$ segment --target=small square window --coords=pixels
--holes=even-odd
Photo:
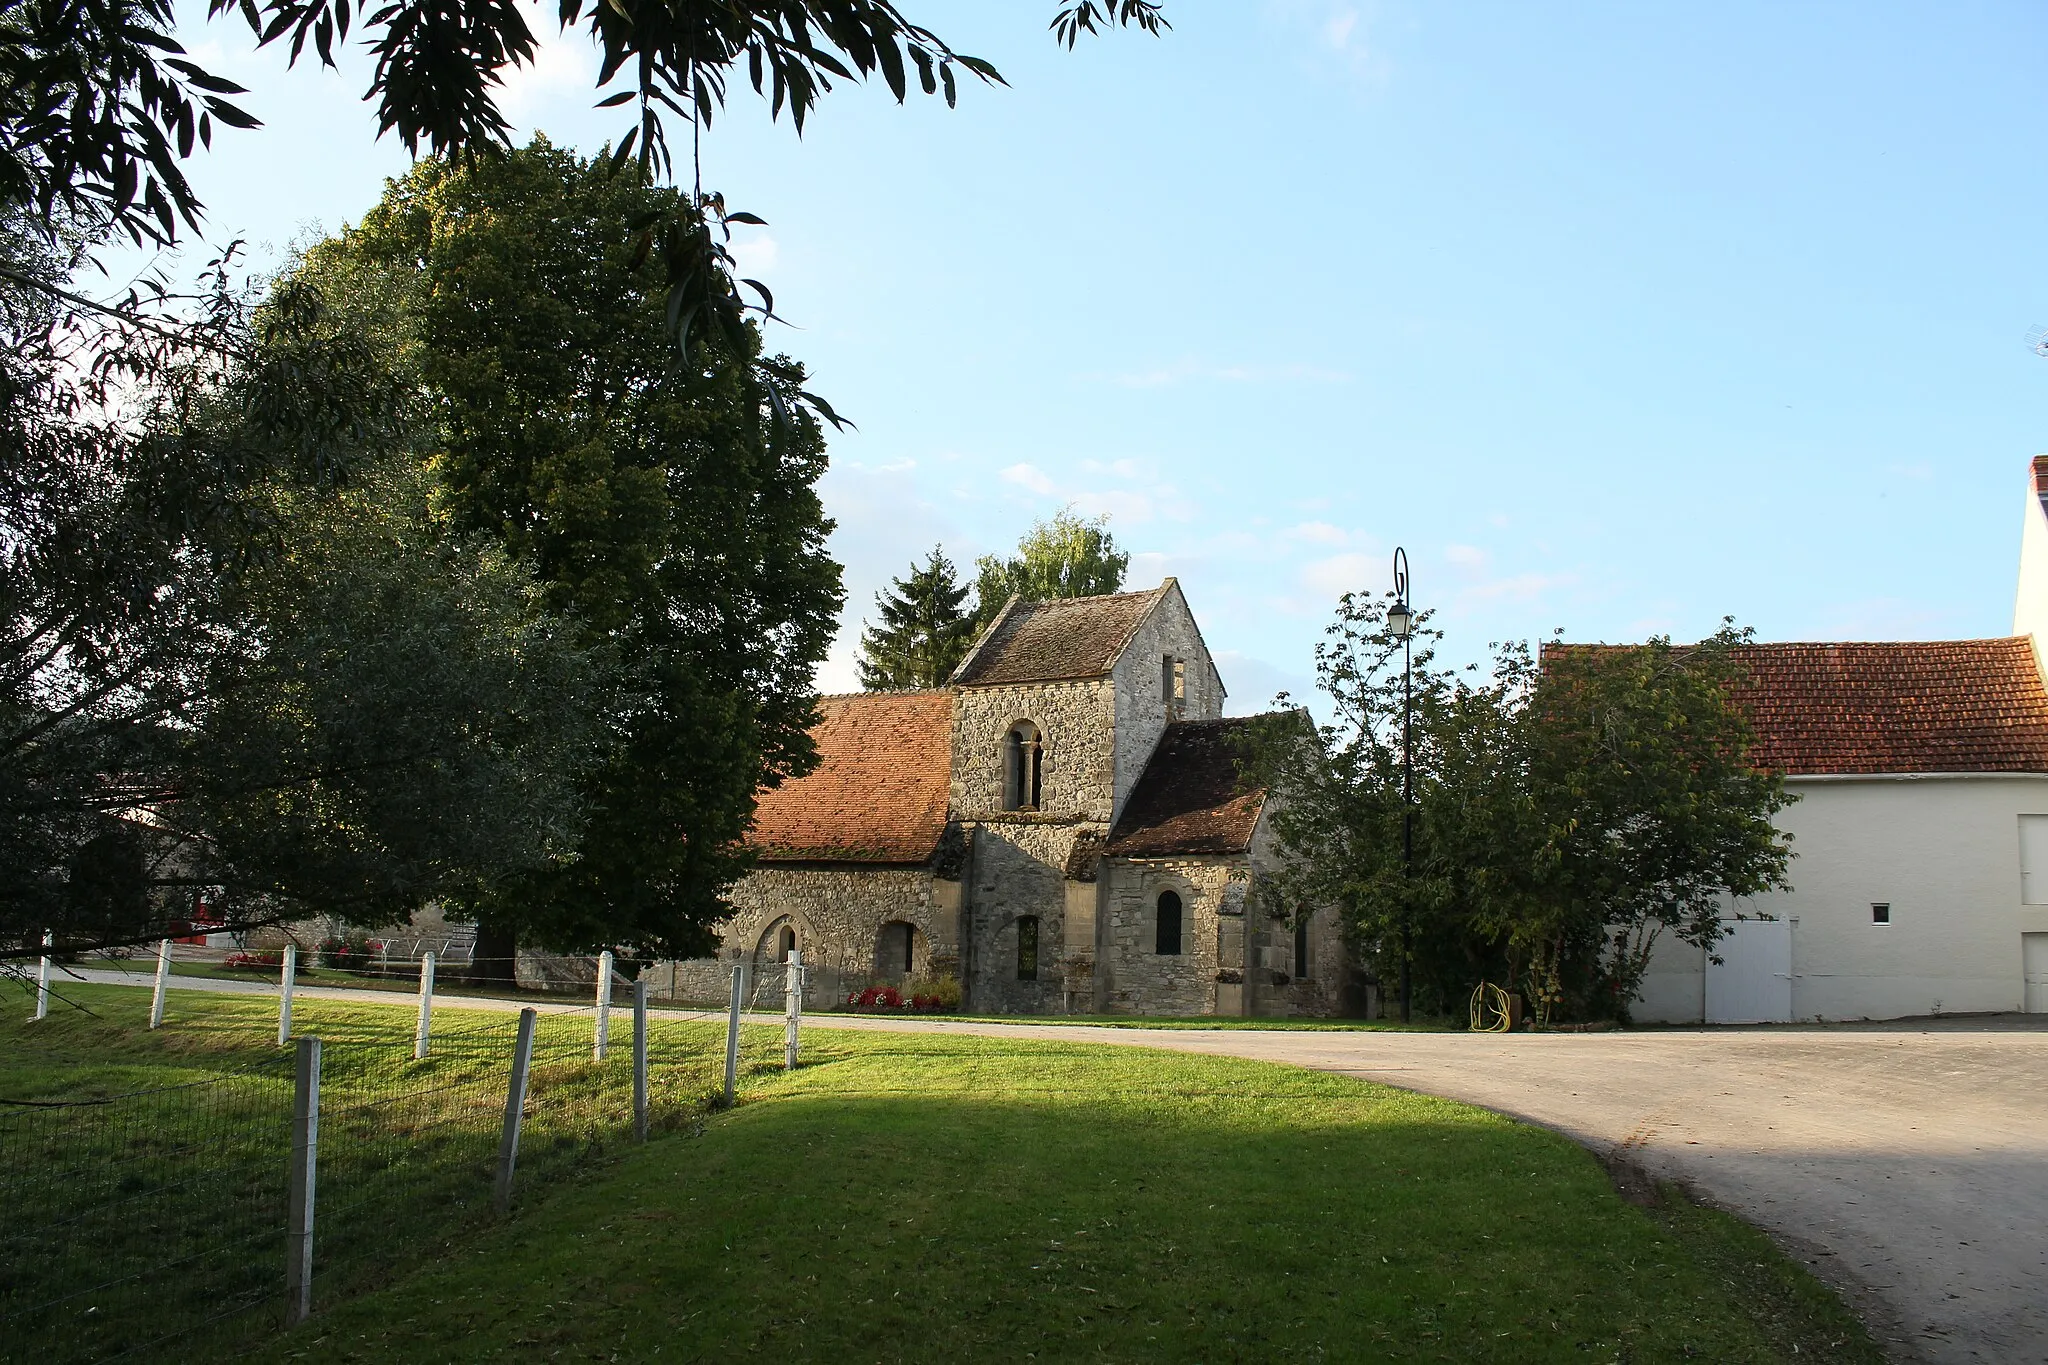
[[[1891,921],[1891,906],[1887,903],[1872,903],[1871,908],[1871,919],[1873,924],[1880,925],[1888,925]]]

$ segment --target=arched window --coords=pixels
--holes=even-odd
[[[779,940],[778,961],[787,962],[798,945],[797,934],[793,926],[785,925],[781,932]]]
[[[1304,911],[1298,913],[1294,931],[1294,978],[1306,981],[1309,975],[1309,914]]]
[[[1019,721],[1010,730],[1005,740],[1003,808],[1007,810],[1037,811],[1041,803],[1043,746],[1039,731],[1030,721]]]
[[[1024,916],[1016,921],[1018,948],[1017,976],[1020,981],[1036,981],[1038,977],[1039,919],[1034,916]]]
[[[1178,892],[1167,890],[1158,895],[1157,906],[1155,951],[1161,955],[1178,955],[1182,953],[1183,904]]]

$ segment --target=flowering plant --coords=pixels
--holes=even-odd
[[[273,950],[255,952],[242,951],[231,954],[223,961],[223,966],[230,969],[245,970],[260,970],[281,968],[283,960],[282,952]]]

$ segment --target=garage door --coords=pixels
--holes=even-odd
[[[2048,1013],[2048,933],[2024,933],[2023,937],[2023,967],[2025,983],[2024,1008],[2029,1013]]]
[[[1707,963],[1705,987],[1706,1020],[1710,1023],[1790,1022],[1792,1018],[1791,979],[1791,922],[1783,920],[1745,920],[1724,922],[1725,933],[1712,950],[1722,961]]]

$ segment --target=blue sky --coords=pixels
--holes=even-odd
[[[1575,640],[1699,635],[1729,614],[1776,640],[1970,637],[2009,631],[2026,460],[2047,447],[2048,366],[2024,341],[2048,316],[2048,195],[2037,123],[2048,54],[2048,12],[2033,4],[1368,4],[1347,0],[1169,0],[1170,35],[1115,34],[1064,52],[1044,30],[1055,0],[904,0],[910,14],[1005,71],[1009,88],[965,88],[958,109],[852,87],[828,95],[802,140],[744,97],[705,135],[705,184],[770,221],[742,249],[796,326],[770,336],[860,428],[837,437],[824,490],[849,591],[845,628],[819,682],[850,690],[858,625],[876,590],[938,542],[964,567],[1066,503],[1109,515],[1138,587],[1179,575],[1241,713],[1308,684],[1313,646],[1343,589],[1384,589],[1399,543],[1455,657],[1561,626]],[[368,66],[294,72],[195,5],[184,35],[216,68],[246,84],[265,130],[223,137],[193,171],[216,238],[240,233],[267,250],[358,217],[406,160],[359,101]],[[617,111],[593,111],[588,50],[559,38],[506,91],[514,121],[589,152],[620,129]]]

